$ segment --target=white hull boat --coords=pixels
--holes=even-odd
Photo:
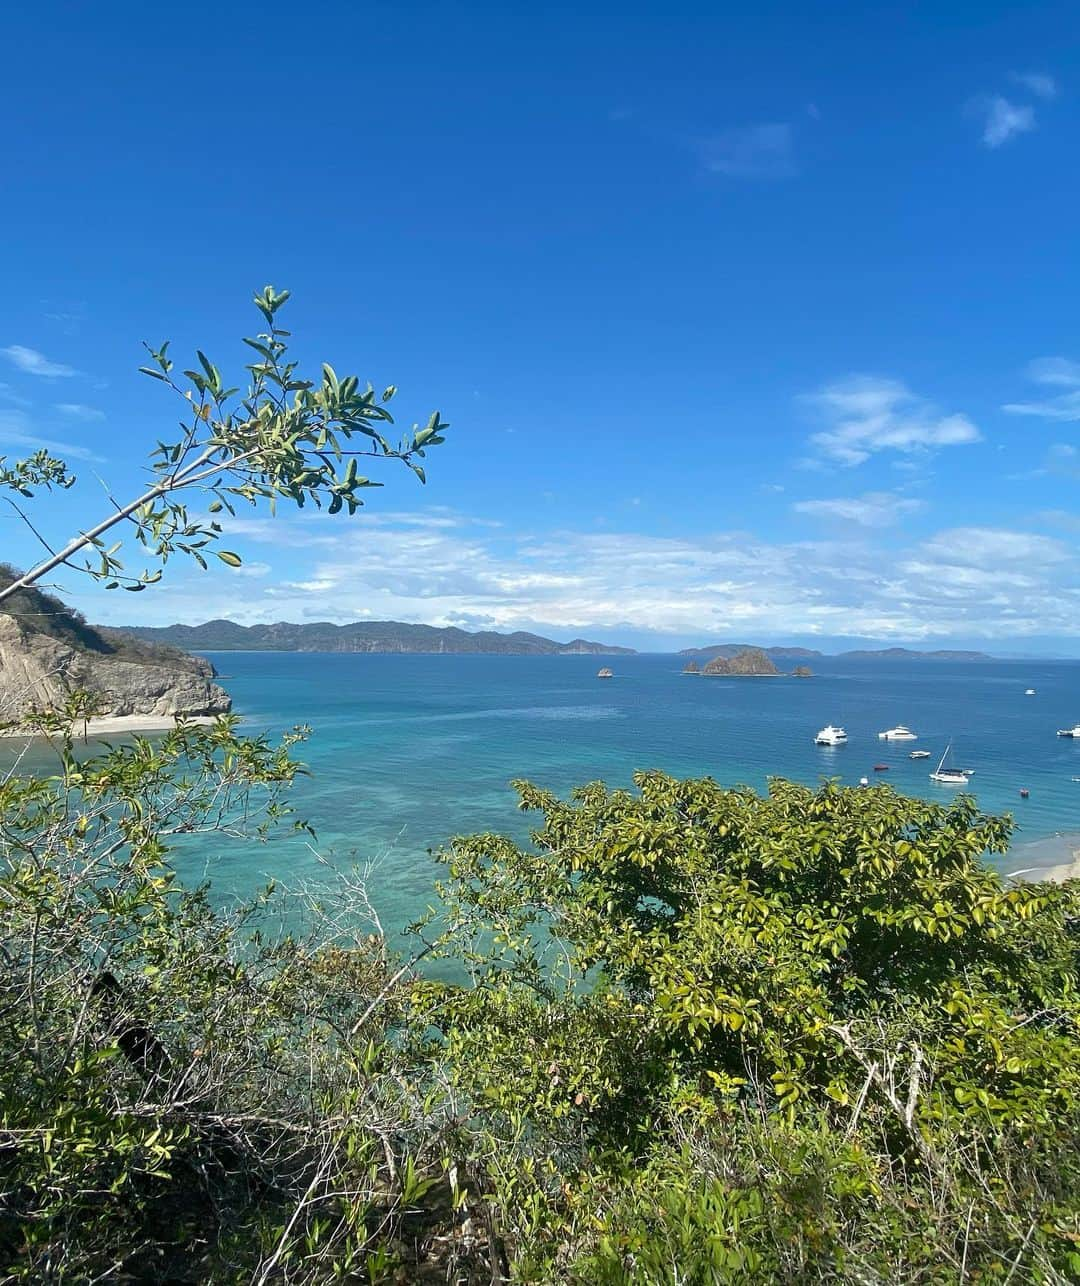
[[[917,734],[901,724],[895,727],[878,733],[878,738],[889,741],[908,741],[918,739]]]
[[[1080,722],[1069,729],[1059,729],[1057,733],[1058,737],[1076,738],[1080,738]]]
[[[937,769],[929,774],[930,780],[942,785],[967,786],[972,770],[963,770],[952,767],[946,767],[945,764],[951,749],[951,742],[942,756]]]
[[[841,727],[836,727],[832,725],[828,725],[815,736],[815,744],[825,746],[838,746],[846,743],[847,739],[846,731]]]

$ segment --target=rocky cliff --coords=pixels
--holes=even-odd
[[[232,704],[228,694],[213,681],[215,670],[209,662],[174,649],[132,641],[110,631],[90,626],[82,617],[53,596],[32,589],[22,591],[0,605],[0,721],[18,721],[31,710],[58,706],[71,691],[88,691],[96,697],[100,716],[190,716],[226,713]],[[10,583],[11,569],[0,566],[0,583]]]

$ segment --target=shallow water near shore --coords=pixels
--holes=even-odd
[[[667,655],[604,657],[210,653],[249,731],[282,732],[302,722],[314,730],[301,752],[313,775],[299,779],[291,801],[319,833],[316,848],[292,833],[263,844],[201,838],[177,853],[184,879],[210,878],[218,898],[248,895],[271,877],[289,884],[328,879],[321,857],[338,867],[375,860],[369,891],[388,931],[398,930],[428,907],[439,868],[427,853],[454,835],[492,829],[526,841],[532,819],[518,812],[509,781],[520,776],[561,793],[592,779],[627,787],[635,770],[651,768],[764,789],[769,776],[783,776],[812,785],[829,776],[854,785],[864,776],[910,794],[947,801],[956,791],[932,784],[927,777],[951,738],[957,765],[976,769],[969,788],[984,809],[1017,817],[1013,851],[997,863],[1003,871],[1052,867],[1069,860],[1080,838],[1080,742],[1056,737],[1056,730],[1080,720],[1080,662],[861,662],[824,659],[811,661],[815,678],[760,681],[682,676],[683,658]],[[836,750],[812,745],[816,730],[829,722],[843,724],[851,740]],[[876,733],[901,722],[920,734],[916,743],[886,743]],[[911,748],[930,750],[930,760],[910,760]],[[615,670],[610,681],[595,677],[603,664]]]
[[[302,752],[313,773],[296,786],[294,803],[318,830],[318,851],[336,864],[377,859],[370,892],[389,930],[404,925],[427,907],[438,868],[427,853],[454,835],[494,829],[525,841],[532,819],[517,812],[509,781],[520,776],[561,793],[592,779],[626,787],[636,769],[658,768],[680,776],[709,775],[725,785],[746,784],[762,790],[773,774],[812,784],[832,775],[851,785],[864,776],[904,792],[945,801],[956,792],[930,783],[927,775],[952,738],[956,763],[976,769],[970,786],[984,810],[1013,813],[1018,822],[1013,851],[999,862],[1003,870],[1063,863],[1080,843],[1080,742],[1056,737],[1056,730],[1080,720],[1080,662],[812,662],[815,678],[758,681],[682,676],[683,659],[673,656],[591,657],[210,653],[248,726],[279,731],[306,721],[314,733]],[[187,874],[206,873],[222,893],[250,891],[262,877],[326,878],[314,853],[292,836],[262,846],[221,843],[183,857]],[[840,749],[814,747],[813,734],[829,721],[845,725],[851,740]],[[876,733],[902,721],[920,734],[917,743],[883,743]],[[931,751],[931,760],[910,760],[912,747]],[[596,679],[602,664],[615,670],[612,680]],[[1037,855],[1024,855],[1029,841],[1041,841]]]

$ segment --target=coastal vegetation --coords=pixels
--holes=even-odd
[[[317,888],[263,888],[242,905],[219,906],[208,887],[182,886],[171,863],[178,845],[275,835],[318,842],[289,803],[306,729],[244,737],[235,714],[96,749],[76,746],[71,731],[83,693],[34,714],[55,755],[48,770],[16,763],[0,782],[0,1280],[16,1282],[532,1282],[701,1284],[751,1281],[1057,1283],[1080,1277],[1080,884],[1005,883],[984,858],[1007,850],[1011,820],[984,815],[965,795],[946,805],[905,798],[886,787],[812,789],[773,779],[766,794],[644,771],[623,791],[593,781],[564,799],[521,780],[514,788],[535,829],[528,845],[494,833],[456,838],[435,856],[433,908],[395,953],[377,919],[377,891],[346,871]],[[284,359],[276,313],[283,295],[258,296],[270,330],[253,343],[252,390],[231,419],[217,368],[204,359],[188,375],[192,422],[165,455],[155,497],[126,508],[150,565],[131,572],[97,534],[71,540],[63,564],[140,593],[176,552],[203,563],[222,535],[177,496],[186,461],[211,453],[184,484],[222,507],[282,497],[351,511],[361,481],[342,462],[355,433],[408,464],[439,432],[394,449],[372,437],[375,401],[331,372],[309,384]],[[71,483],[65,464],[43,455],[0,466],[0,482],[26,502],[39,487]],[[0,590],[10,610],[52,569],[47,558]],[[93,630],[53,606],[55,632]],[[149,371],[173,383],[163,347]],[[759,673],[753,654],[726,673]]]

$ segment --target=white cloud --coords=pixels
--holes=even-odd
[[[1034,129],[1036,123],[1034,107],[1024,104],[1016,104],[1000,95],[987,95],[971,100],[968,105],[968,113],[982,123],[982,142],[987,147],[996,149],[1012,138]]]
[[[790,177],[797,172],[793,155],[794,138],[791,124],[780,122],[729,129],[707,139],[699,140],[697,146],[705,169],[711,172],[739,178],[777,178]]]
[[[0,445],[9,445],[35,451],[43,448],[59,456],[86,461],[99,461],[103,458],[86,447],[40,435],[34,429],[21,411],[8,411],[0,410]]]
[[[12,345],[0,349],[0,353],[21,371],[28,374],[45,377],[73,377],[77,372],[71,367],[58,362],[52,361],[36,350],[20,345]]]
[[[59,412],[69,417],[86,421],[100,421],[105,419],[105,413],[100,409],[80,403],[57,403],[55,409]]]
[[[904,498],[889,492],[870,492],[858,497],[804,500],[792,504],[793,511],[807,516],[853,523],[860,526],[872,528],[882,528],[894,525],[906,514],[918,512],[924,505],[918,500]]]
[[[1058,95],[1058,86],[1054,77],[1048,74],[1035,72],[1019,73],[1014,72],[1010,74],[1012,80],[1022,86],[1037,97],[1046,100],[1051,100]]]
[[[249,582],[240,596],[224,576],[174,581],[167,596],[146,596],[139,608],[163,620],[201,621],[220,614],[240,621],[393,619],[506,630],[529,629],[559,637],[614,637],[627,628],[688,637],[779,638],[800,635],[855,635],[901,640],[953,635],[999,637],[1028,633],[1070,634],[1080,608],[1080,560],[1069,544],[1038,533],[986,527],[952,528],[887,554],[862,532],[849,539],[767,542],[745,532],[727,531],[694,538],[668,538],[632,532],[562,531],[515,536],[462,521],[457,528],[323,523],[285,517],[277,521],[276,542],[293,557],[292,579]],[[104,595],[94,615],[130,610]],[[325,533],[317,546],[293,538],[315,528]]]
[[[1045,387],[1064,390],[1044,400],[1005,404],[1002,409],[1008,413],[1034,416],[1061,421],[1080,421],[1080,364],[1061,357],[1046,357],[1031,362],[1027,369],[1027,375],[1030,380]]]
[[[942,531],[923,544],[921,549],[947,564],[983,568],[993,573],[1018,565],[1039,567],[1062,563],[1075,558],[1075,552],[1062,542],[1043,535],[995,528],[975,527],[961,527]]]
[[[862,375],[832,383],[804,399],[826,420],[828,427],[812,436],[811,441],[821,455],[841,465],[850,466],[862,463],[875,453],[889,451],[911,454],[951,445],[962,445],[980,440],[979,430],[968,418],[960,414],[943,415],[931,404],[916,396],[900,381]]]

